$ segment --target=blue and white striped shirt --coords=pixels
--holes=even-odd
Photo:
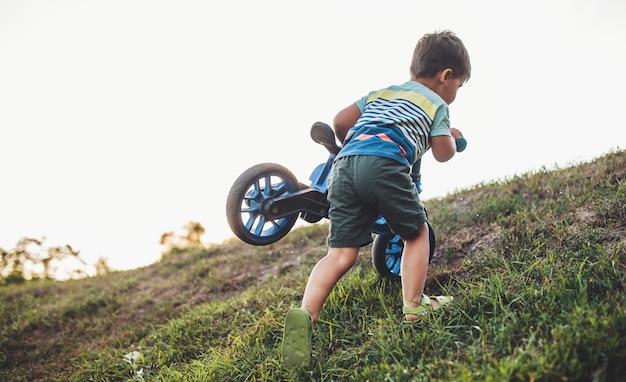
[[[393,86],[380,90],[371,92],[366,96],[355,102],[362,114],[353,128],[348,132],[342,149],[337,158],[354,155],[369,155],[387,157],[398,161],[410,167],[417,160],[429,149],[429,136],[451,136],[448,106],[440,96],[421,83],[412,80],[401,85]]]

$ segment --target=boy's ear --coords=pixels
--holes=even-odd
[[[447,82],[448,80],[452,78],[452,76],[453,72],[451,68],[446,68],[440,72],[440,77],[439,79],[442,84],[448,83]]]

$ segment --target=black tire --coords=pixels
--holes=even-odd
[[[259,246],[271,244],[283,238],[293,227],[298,217],[298,213],[274,220],[268,220],[262,212],[262,205],[266,200],[289,194],[298,191],[300,184],[295,177],[286,167],[273,163],[261,163],[246,170],[235,180],[228,194],[226,205],[226,213],[229,226],[235,235],[246,243]]]
[[[374,240],[372,247],[372,261],[376,271],[381,277],[397,281],[401,280],[401,261],[404,244],[400,237],[392,232],[384,235],[377,235]],[[433,257],[436,241],[434,230],[430,222],[427,222],[429,229],[429,241],[430,245],[429,264]]]

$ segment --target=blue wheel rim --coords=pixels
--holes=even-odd
[[[386,252],[386,265],[392,275],[401,276],[401,260],[403,247],[403,243],[400,236],[396,235],[388,242]]]
[[[286,226],[290,225],[290,220],[288,217],[272,220],[265,217],[262,212],[262,207],[264,202],[269,199],[295,192],[295,185],[276,175],[266,175],[257,179],[251,184],[250,188],[243,197],[240,211],[242,215],[242,221],[246,229],[251,236],[264,239],[280,233]]]

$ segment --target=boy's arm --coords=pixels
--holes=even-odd
[[[335,134],[339,141],[343,143],[348,132],[357,122],[361,115],[361,111],[356,104],[351,104],[351,105],[338,112],[333,121],[333,127]]]
[[[430,138],[430,143],[432,152],[435,159],[440,162],[446,162],[454,156],[456,152],[456,139],[462,137],[462,133],[456,128],[452,128],[450,129],[452,136],[435,136]]]

